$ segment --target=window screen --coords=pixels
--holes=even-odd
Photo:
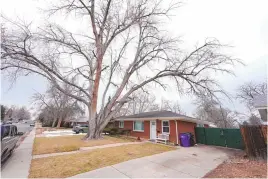
[[[144,122],[142,121],[134,121],[134,126],[133,124],[134,131],[144,131]]]
[[[169,127],[169,121],[162,121],[162,132],[165,133],[169,133],[170,132]]]
[[[119,121],[119,128],[124,128],[124,121]]]

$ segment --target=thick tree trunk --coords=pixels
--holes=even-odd
[[[58,121],[57,128],[60,128],[61,124],[63,117],[62,119],[62,115],[60,115]]]
[[[57,117],[55,117],[52,124],[52,128],[54,128],[57,120]]]
[[[101,133],[103,129],[99,129],[99,126],[96,126],[98,117],[97,116],[97,107],[98,93],[100,78],[101,78],[102,66],[103,54],[102,45],[98,39],[96,43],[97,53],[97,62],[96,73],[93,87],[92,96],[91,105],[88,106],[89,116],[89,129],[87,134],[85,137],[85,139],[98,139],[101,137]]]
[[[102,130],[105,129],[99,125],[95,125],[97,124],[97,118],[98,120],[96,113],[92,115],[92,110],[91,106],[88,107],[89,113],[89,123],[88,132],[86,136],[83,138],[87,140],[94,139],[100,139],[101,137]]]
[[[101,132],[98,132],[101,130],[99,130],[97,125],[96,127],[96,115],[91,115],[91,108],[88,109],[90,110],[89,117],[89,123],[88,132],[86,136],[85,135],[85,139],[89,140],[92,139],[99,139],[101,136]]]

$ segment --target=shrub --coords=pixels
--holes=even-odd
[[[124,130],[122,129],[118,129],[118,133],[117,134],[123,135],[124,134]]]
[[[129,136],[129,135],[131,131],[130,129],[124,129],[122,134],[124,134],[128,136]]]
[[[110,134],[113,135],[119,134],[118,133],[119,129],[117,128],[111,128]]]
[[[111,131],[111,128],[107,128],[109,127],[103,129],[104,134],[105,133],[109,133],[110,135]]]

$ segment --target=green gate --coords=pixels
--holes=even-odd
[[[240,130],[241,129],[222,129],[224,130],[224,134],[226,141],[226,146],[230,148],[244,149],[244,145],[242,136]]]
[[[206,144],[206,143],[205,128],[200,127],[196,127],[195,130],[196,143]]]
[[[243,140],[240,131],[240,129],[232,129],[216,128],[212,128],[196,127],[195,130],[196,138],[196,142],[199,143],[209,145],[221,146],[226,147],[239,149],[243,149],[244,147]]]

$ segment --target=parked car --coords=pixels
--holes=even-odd
[[[5,122],[3,123],[5,124],[12,124],[12,121],[7,121]]]
[[[88,125],[86,124],[78,124],[73,127],[73,131],[77,134],[82,133],[87,133],[88,131]]]
[[[1,163],[7,159],[12,153],[15,148],[17,142],[19,138],[19,134],[20,135],[22,134],[17,132],[17,127],[15,125],[9,124],[3,124],[5,125],[1,125]]]

